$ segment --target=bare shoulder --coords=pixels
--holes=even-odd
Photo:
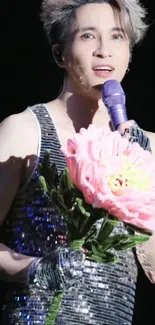
[[[150,140],[152,152],[155,157],[155,133],[147,131],[146,132],[146,133],[148,137]]]
[[[21,184],[27,179],[27,174],[29,177],[31,166],[33,164],[36,157],[38,140],[38,133],[37,124],[33,116],[29,110],[27,110],[21,113],[13,115],[5,119],[0,125],[0,208],[0,226],[6,217],[15,196]]]
[[[36,154],[36,150],[38,142],[38,127],[36,122],[35,119],[32,114],[29,110],[26,110],[21,113],[15,114],[10,116],[3,121],[1,122],[0,127],[0,160],[1,162],[6,160],[7,159],[11,156],[19,157],[23,158],[28,155],[35,154]]]

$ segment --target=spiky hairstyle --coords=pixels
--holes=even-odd
[[[41,19],[43,23],[46,34],[51,45],[57,43],[59,44],[62,49],[64,48],[66,41],[69,27],[73,22],[75,15],[75,10],[80,7],[88,4],[97,3],[107,3],[112,6],[113,9],[119,13],[119,16],[124,25],[127,34],[130,40],[132,45],[134,45],[142,40],[145,34],[148,27],[145,21],[146,15],[146,9],[140,4],[139,0],[43,0],[41,14]]]

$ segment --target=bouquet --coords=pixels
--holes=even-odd
[[[155,160],[150,152],[143,150],[138,143],[130,143],[127,138],[122,138],[118,131],[112,132],[105,129],[98,129],[92,125],[87,129],[81,129],[79,133],[75,135],[73,139],[68,139],[67,148],[61,149],[67,161],[67,168],[63,170],[60,176],[57,175],[56,165],[50,163],[50,155],[49,151],[46,152],[42,163],[39,168],[40,176],[40,182],[43,190],[55,204],[66,223],[68,240],[68,246],[76,250],[83,250],[86,258],[101,263],[116,263],[118,259],[117,255],[117,251],[130,249],[141,243],[146,242],[155,229]],[[52,309],[47,319],[46,324],[53,325],[60,307],[63,295],[63,292],[56,292],[55,296],[52,303]],[[118,231],[120,223],[124,226],[125,231]]]

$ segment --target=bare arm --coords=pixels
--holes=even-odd
[[[137,246],[136,249],[137,256],[140,263],[146,275],[152,283],[155,283],[155,231],[150,238],[148,242],[142,244]],[[151,150],[153,155],[154,157],[155,155],[155,134],[150,132],[145,132],[150,141]]]
[[[143,268],[146,275],[152,283],[155,283],[155,233],[153,233],[148,242],[144,243],[143,245],[139,245],[136,250],[138,259]],[[150,132],[146,132],[146,133],[150,140],[152,153],[155,157],[155,134]]]
[[[35,152],[35,145],[33,144],[31,130],[36,128],[31,124],[35,122],[30,119],[23,113],[18,115],[12,116],[5,120],[0,126],[0,226],[3,223],[9,210],[13,200],[17,192],[23,177],[28,159],[28,157]],[[34,258],[16,253],[9,248],[4,245],[0,243],[0,279],[4,279],[8,281],[24,281],[28,267]]]
[[[154,234],[150,237],[149,241],[136,247],[136,251],[138,259],[146,275],[152,283],[155,283],[155,233],[152,233]],[[145,132],[147,136],[150,140],[150,142],[152,153],[155,157],[155,134],[150,132]],[[119,128],[120,133],[123,134],[124,130],[129,128],[132,127],[134,121],[128,121],[126,122],[121,124]]]
[[[17,253],[10,249],[6,246],[2,244],[0,244],[0,278],[1,280],[19,282],[26,282],[27,278],[27,274],[29,267],[31,263],[34,259],[34,257],[25,256],[21,254]]]
[[[55,251],[48,254],[40,259],[33,257],[22,255],[13,251],[1,243],[0,246],[0,278],[8,281],[33,283],[37,283],[37,286],[49,289],[50,290],[62,290],[62,287],[70,287],[75,280],[79,280],[83,266],[83,251],[72,251],[71,249],[63,248],[59,251]],[[34,166],[32,157],[36,155],[38,143],[38,130],[36,124],[30,115],[30,113],[27,115],[22,113],[22,115],[16,116],[5,122],[0,127],[0,206],[0,224],[2,224],[16,194],[23,177],[24,171],[28,169],[32,162],[32,170]],[[66,272],[63,275],[63,266]],[[73,277],[73,270],[76,270],[75,274]],[[64,262],[60,266],[60,260]],[[47,268],[50,272],[47,273]],[[81,268],[79,271],[79,264]],[[68,258],[65,256],[71,256]],[[35,261],[31,264],[34,259]]]

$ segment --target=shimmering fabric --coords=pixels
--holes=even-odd
[[[84,265],[83,279],[77,283],[75,288],[65,292],[63,300],[59,314],[54,325],[86,325],[90,324],[95,325],[131,325],[133,312],[135,293],[135,286],[137,275],[137,267],[135,261],[133,250],[131,250],[119,255],[119,263],[115,265],[104,265],[86,261]],[[62,244],[67,245],[66,231],[62,217],[58,213],[54,206],[49,207],[45,197],[41,193],[38,181],[38,173],[36,169],[31,179],[22,191],[18,193],[14,201],[7,220],[1,229],[0,240],[17,252],[33,256],[43,256]],[[45,319],[49,311],[50,305],[52,301],[52,293],[43,290],[39,290],[32,286],[29,288],[23,285],[15,284],[9,284],[3,310],[3,325],[32,325],[45,324]],[[54,126],[47,111],[46,105],[41,104],[33,107],[31,109],[38,119],[41,129],[41,142],[40,159],[42,158],[46,148],[51,148],[51,160],[56,162],[59,172],[65,166],[65,162],[60,150],[60,143]]]

